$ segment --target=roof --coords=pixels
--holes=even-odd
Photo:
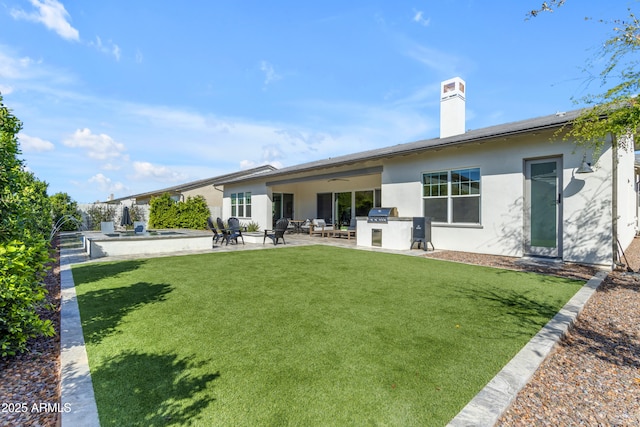
[[[221,185],[230,180],[247,178],[277,170],[273,165],[263,165],[258,167],[241,171],[204,179],[189,182],[170,187],[152,191],[118,198],[107,201],[107,203],[113,203],[125,200],[143,198],[154,196],[154,195],[167,193],[174,194],[210,185]]]
[[[412,142],[335,157],[301,164],[275,170],[261,174],[260,178],[273,178],[281,176],[339,166],[361,162],[417,153],[433,149],[439,149],[450,146],[456,146],[473,143],[496,138],[535,132],[550,129],[558,128],[568,123],[577,117],[584,110],[575,110],[570,112],[556,114],[468,131],[462,134],[443,138],[436,138]],[[235,177],[224,180],[222,184],[236,183],[254,179],[255,175],[251,177]]]

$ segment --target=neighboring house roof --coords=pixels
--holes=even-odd
[[[335,157],[301,164],[276,170],[262,174],[259,178],[275,178],[281,176],[339,166],[361,162],[381,159],[401,155],[405,155],[427,150],[478,142],[499,137],[503,137],[557,128],[575,119],[583,110],[575,110],[570,112],[561,113],[474,130],[468,131],[462,134],[444,138],[436,138],[412,142]],[[235,177],[224,180],[221,184],[227,184],[241,182],[252,179],[256,177]]]
[[[124,200],[137,199],[141,199],[166,193],[177,194],[197,188],[199,188],[210,185],[222,185],[224,182],[240,178],[248,178],[257,175],[270,172],[277,169],[271,165],[264,165],[258,167],[241,171],[204,179],[189,182],[170,187],[152,191],[118,198],[107,201],[106,203],[115,203]]]

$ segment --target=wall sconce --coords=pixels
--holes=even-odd
[[[577,174],[593,173],[594,171],[591,167],[590,163],[587,163],[586,158],[586,153],[584,153],[581,165],[576,171]]]

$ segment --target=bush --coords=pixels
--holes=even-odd
[[[149,228],[172,228],[205,229],[207,226],[207,220],[211,214],[203,196],[188,197],[185,202],[175,202],[167,192],[161,196],[152,199],[150,203],[149,224]]]
[[[114,205],[94,204],[85,210],[88,217],[88,223],[87,225],[90,230],[100,230],[100,223],[105,222],[114,221],[116,213],[116,209]]]
[[[46,296],[46,290],[42,284],[42,280],[45,274],[43,266],[50,261],[44,238],[38,244],[34,243],[28,246],[21,242],[16,240],[0,245],[0,355],[4,357],[25,351],[28,339],[40,335],[51,336],[55,333],[50,320],[41,320],[36,311]]]
[[[46,294],[42,279],[46,273],[46,268],[49,261],[49,247],[45,236],[51,232],[51,204],[46,193],[47,185],[25,170],[23,163],[18,157],[20,153],[17,136],[22,126],[21,122],[5,107],[0,96],[0,356],[4,357],[25,351],[28,339],[41,334],[50,336],[55,332],[50,322],[39,318],[38,311]]]
[[[78,229],[80,224],[82,224],[82,217],[78,208],[78,204],[66,193],[59,192],[49,197],[52,211],[51,212],[53,224],[58,226],[58,231],[74,231]]]
[[[250,222],[245,225],[247,232],[255,232],[260,231],[260,226],[258,223],[254,222]]]

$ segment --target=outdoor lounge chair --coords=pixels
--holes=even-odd
[[[207,227],[212,231],[213,235],[212,244],[214,245],[219,241],[222,236],[217,230],[215,224],[214,224],[212,219],[209,217],[207,220]]]
[[[333,233],[333,235],[337,235],[339,237],[346,236],[350,240],[353,235],[354,239],[356,236],[356,225],[357,223],[355,218],[350,219],[350,224],[346,229],[336,230]]]
[[[242,235],[242,232],[238,218],[232,217],[228,221],[228,229],[229,233],[227,236],[227,246],[230,240],[234,240],[237,245],[239,237],[242,241],[244,246],[244,239]]]
[[[313,219],[312,223],[309,229],[309,235],[319,234],[322,238],[328,235],[333,231],[333,226],[327,225],[324,219]]]
[[[287,230],[289,225],[289,221],[285,218],[281,218],[276,222],[274,230],[265,230],[263,241],[263,245],[265,242],[267,237],[271,239],[274,245],[277,245],[279,239],[282,239],[283,243],[286,244],[286,242],[284,238],[284,234]]]
[[[299,227],[301,232],[305,233],[309,233],[311,226],[312,223],[310,219],[306,219]]]

